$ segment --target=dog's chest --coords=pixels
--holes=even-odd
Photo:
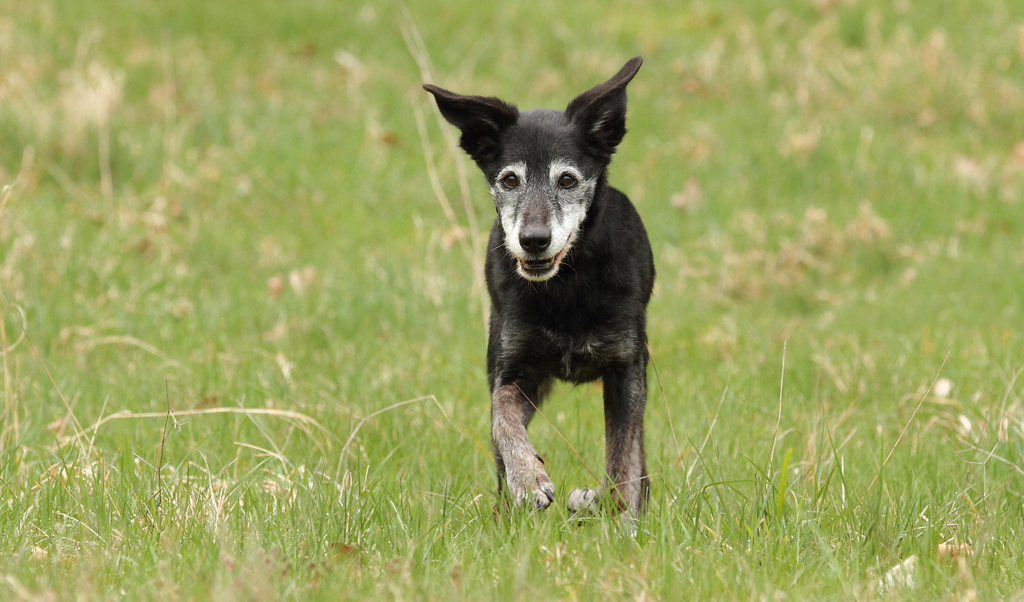
[[[599,378],[606,373],[611,365],[633,361],[637,353],[637,334],[627,328],[590,328],[577,331],[553,326],[517,322],[506,323],[500,334],[500,363],[510,367],[518,366],[547,373],[564,380],[579,383],[588,382]]]
[[[542,336],[547,343],[549,351],[548,356],[557,363],[557,367],[553,367],[560,378],[575,382],[584,382],[593,380],[601,376],[609,365],[626,361],[634,354],[635,344],[635,335],[627,331],[614,333],[590,332],[579,334],[573,334],[551,329],[541,329]]]

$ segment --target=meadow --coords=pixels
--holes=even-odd
[[[8,600],[244,600],[451,599],[1024,600],[1024,3],[1011,1],[751,0],[668,2],[279,2],[5,0],[0,6],[0,266],[3,403],[0,407],[0,598]],[[523,107],[562,107],[578,93],[606,79],[636,53],[646,62],[629,89],[628,133],[612,164],[610,182],[630,196],[648,226],[658,274],[649,314],[650,366],[646,442],[654,494],[634,538],[607,515],[579,521],[564,506],[570,488],[600,485],[604,453],[600,386],[557,386],[529,431],[559,491],[551,509],[497,514],[485,360],[487,306],[480,279],[485,236],[495,213],[484,183],[419,85],[428,80],[458,92],[500,96]]]

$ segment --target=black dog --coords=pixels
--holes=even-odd
[[[625,133],[626,87],[642,65],[641,56],[629,61],[613,78],[572,100],[564,112],[544,109],[522,112],[497,98],[459,95],[431,85],[423,87],[433,94],[444,117],[463,132],[459,143],[484,173],[499,214],[491,230],[485,271],[492,305],[487,361],[492,401],[492,438],[501,492],[504,481],[516,500],[545,508],[554,500],[555,488],[527,435],[526,427],[554,377],[579,384],[603,378],[606,435],[606,487],[618,509],[640,514],[650,493],[645,465],[643,423],[646,400],[646,307],[652,293],[654,270],[652,251],[641,219],[627,196],[607,184],[607,168]]]

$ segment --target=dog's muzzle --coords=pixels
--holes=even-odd
[[[575,237],[575,230],[559,252],[549,257],[535,257],[547,250],[551,241],[551,233],[549,228],[542,226],[525,228],[519,237],[520,246],[528,253],[526,257],[516,256],[518,274],[530,281],[544,281],[554,276],[557,272],[561,262],[567,253]]]

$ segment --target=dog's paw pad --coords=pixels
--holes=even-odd
[[[569,493],[567,505],[571,514],[591,515],[596,512],[597,508],[598,491],[586,488],[576,488]]]

